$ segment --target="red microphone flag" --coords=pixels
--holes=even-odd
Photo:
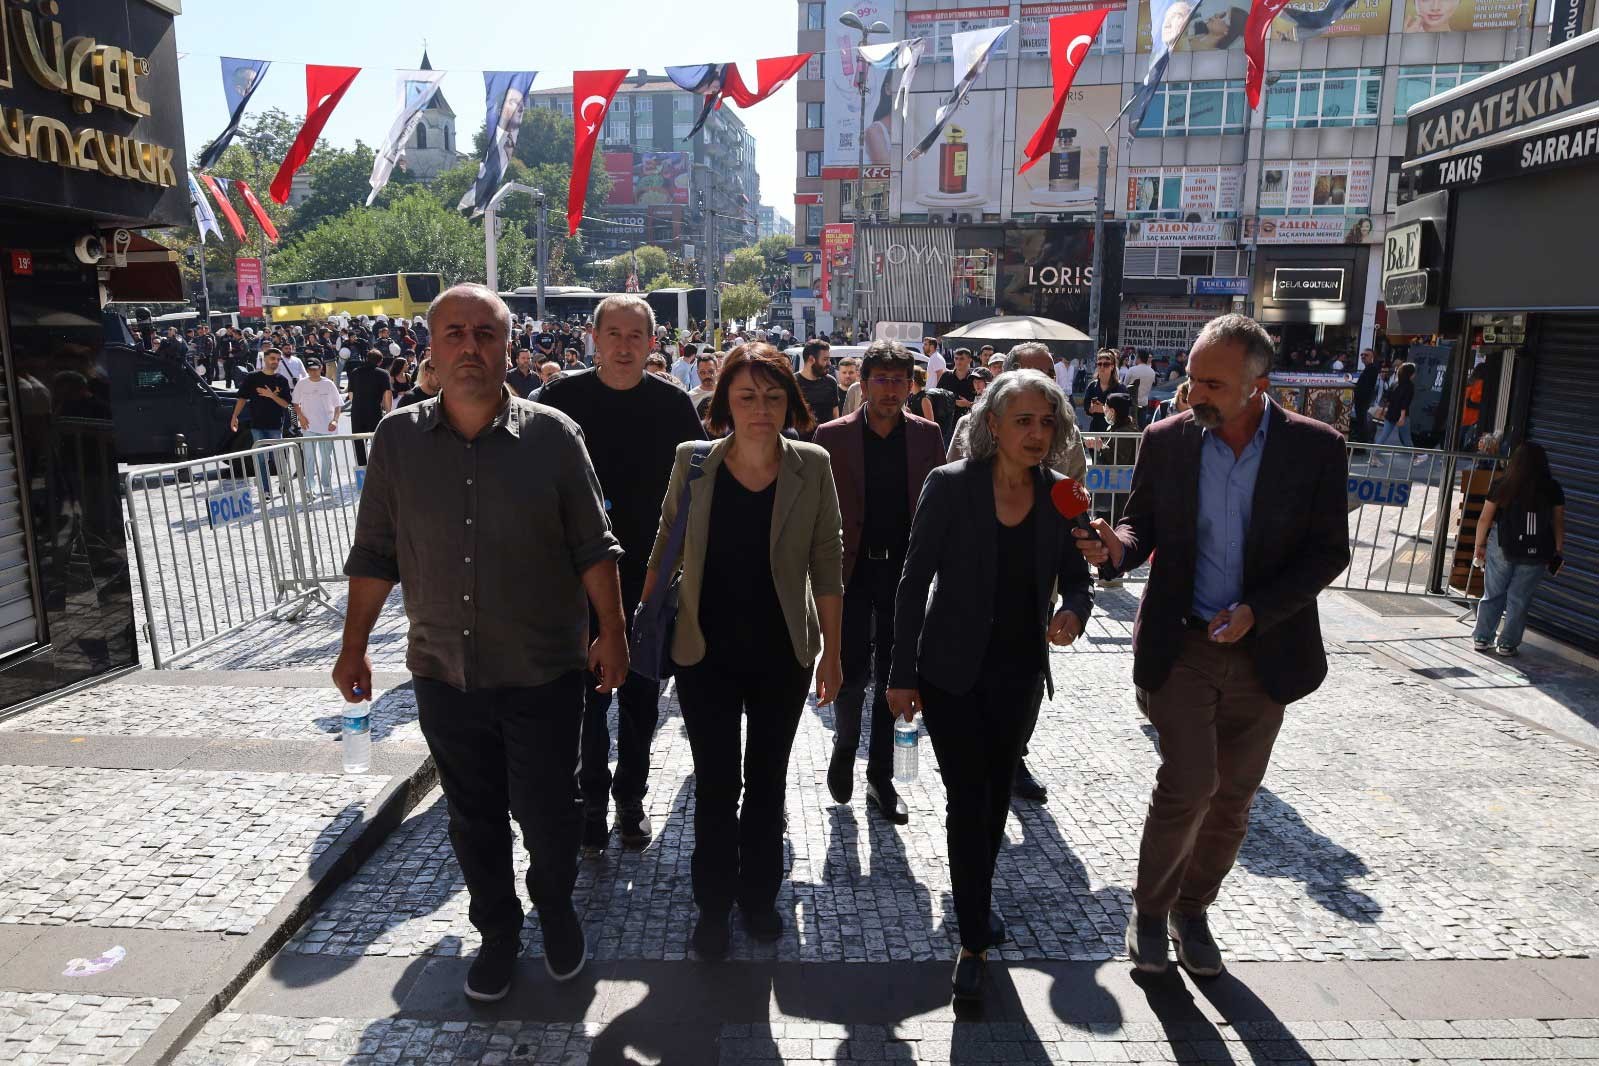
[[[1245,28],[1246,80],[1246,96],[1251,110],[1259,106],[1265,73],[1267,38],[1272,23],[1289,4],[1289,0],[1252,0]]]
[[[322,130],[355,77],[360,73],[360,68],[313,65],[306,65],[307,118],[270,185],[269,192],[273,200],[281,204],[287,203],[293,176],[309,157]]]
[[[622,70],[574,71],[573,79],[574,151],[567,210],[570,236],[576,233],[582,219],[593,153],[609,106],[630,71]]]
[[[234,183],[239,189],[246,203],[263,231],[271,242],[279,242],[279,233],[254,193],[244,181],[235,179]]]
[[[1056,135],[1071,85],[1094,40],[1112,9],[1106,8],[1054,17],[1049,20],[1050,52],[1054,101],[1048,113],[1026,147],[1027,162],[1017,172],[1023,173],[1048,155],[1055,142]]]
[[[199,176],[211,193],[218,207],[239,241],[246,241],[246,234],[241,220],[231,203],[225,191],[215,178],[207,173]]]

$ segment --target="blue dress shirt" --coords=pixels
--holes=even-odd
[[[1245,551],[1256,483],[1270,422],[1272,403],[1268,397],[1258,429],[1240,455],[1235,456],[1232,447],[1211,430],[1203,430],[1198,491],[1196,562],[1192,607],[1194,615],[1207,621],[1238,603],[1242,596]]]

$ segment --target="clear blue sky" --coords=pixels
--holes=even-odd
[[[579,0],[571,4],[488,2],[484,0],[319,0],[187,0],[176,24],[187,144],[190,157],[221,130],[227,120],[218,56],[275,60],[252,102],[252,110],[278,107],[298,117],[305,113],[304,62],[364,67],[323,133],[333,145],[380,144],[398,108],[394,70],[416,66],[425,42],[434,68],[450,70],[441,87],[457,116],[459,142],[468,148],[484,117],[482,69],[538,70],[535,89],[570,85],[572,69],[646,68],[659,75],[667,65],[735,61],[795,53],[798,6],[789,0],[693,0],[692,4],[651,0]],[[793,219],[795,92],[792,82],[772,98],[740,114],[756,140],[763,201]]]

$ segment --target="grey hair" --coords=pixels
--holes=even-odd
[[[1268,375],[1275,353],[1275,343],[1269,333],[1255,320],[1242,314],[1231,313],[1214,318],[1204,326],[1195,341],[1193,347],[1219,343],[1240,343],[1245,348],[1245,366],[1249,379]]]
[[[512,316],[510,310],[498,293],[484,284],[465,282],[451,286],[443,291],[430,302],[426,315],[430,332],[433,328],[433,321],[438,308],[448,299],[454,297],[469,297],[484,300],[497,306],[497,317],[503,326],[508,338],[511,330]]]
[[[1068,401],[1056,382],[1038,370],[1023,369],[1001,373],[979,398],[970,413],[968,454],[971,459],[982,460],[993,458],[998,452],[997,441],[988,423],[989,415],[1001,420],[1016,394],[1032,391],[1049,399],[1056,417],[1052,442],[1044,463],[1052,467],[1064,458],[1073,442],[1075,421]]]
[[[1053,361],[1053,357],[1047,345],[1037,341],[1019,343],[1007,352],[1002,369],[1002,373],[1008,373],[1021,369],[1019,363],[1020,358],[1027,355],[1041,355]]]
[[[643,310],[649,321],[649,334],[653,337],[658,328],[653,308],[646,299],[635,293],[611,294],[599,302],[594,311],[593,322],[596,333],[600,328],[603,317],[607,311],[628,310]]]

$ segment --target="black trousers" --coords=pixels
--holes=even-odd
[[[887,679],[893,651],[895,598],[903,557],[896,555],[886,560],[859,559],[844,597],[841,639],[842,684],[835,705],[835,747],[854,753],[859,747],[868,681],[871,681],[871,721],[866,779],[878,786],[891,781],[893,757],[893,715],[886,698]]]
[[[414,678],[421,730],[437,765],[448,808],[450,838],[469,893],[469,918],[485,941],[519,934],[523,918],[513,872],[510,818],[515,817],[532,862],[526,886],[542,921],[571,912],[581,829],[580,801],[576,778],[583,705],[581,671],[573,671],[539,687],[461,691],[435,679]]]
[[[369,424],[368,420],[352,417],[351,434],[373,433],[377,427],[377,422],[373,419]],[[367,453],[366,442],[362,440],[356,440],[352,442],[358,467],[365,467],[367,463]]]
[[[641,806],[647,790],[652,740],[658,723],[660,684],[631,671],[615,694],[618,705],[618,762],[614,777],[609,766],[610,736],[607,717],[612,695],[596,691],[597,678],[585,672],[585,710],[582,726],[581,765],[579,779],[585,812],[602,817],[607,807],[607,795],[614,796],[619,811]]]
[[[984,677],[973,691],[959,696],[932,685],[925,677],[918,680],[924,719],[947,794],[946,827],[954,901],[962,947],[976,953],[992,947],[989,924],[993,874],[1009,810],[1012,780],[1024,746],[1038,715],[1044,683],[1042,672],[1019,678]]]
[[[777,898],[782,879],[786,778],[791,750],[804,707],[811,672],[786,653],[733,664],[707,659],[693,666],[677,668],[677,689],[695,765],[695,845],[691,865],[695,902],[704,913],[725,914],[735,902],[748,911],[769,908]],[[743,716],[748,715],[747,737],[741,760],[740,727]]]

